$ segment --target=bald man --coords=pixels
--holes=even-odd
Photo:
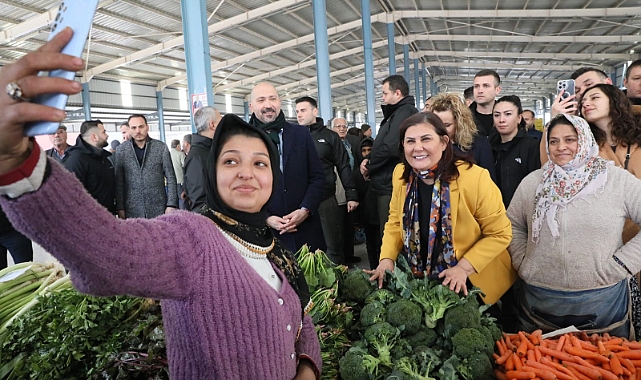
[[[327,250],[318,211],[325,187],[325,177],[320,160],[308,128],[287,122],[281,110],[281,101],[278,93],[274,86],[263,81],[253,88],[250,97],[250,109],[252,113],[250,123],[260,128],[270,136],[273,143],[277,145],[280,156],[280,167],[282,175],[279,183],[274,183],[274,191],[268,205],[268,213],[267,224],[288,249],[295,253],[302,245],[307,244],[312,251],[316,249]]]

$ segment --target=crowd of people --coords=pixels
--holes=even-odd
[[[465,295],[474,285],[506,331],[549,331],[568,326],[632,338],[641,326],[641,299],[635,275],[641,270],[641,152],[641,116],[633,105],[641,95],[641,59],[630,64],[626,78],[627,93],[613,86],[605,74],[592,68],[575,71],[576,95],[556,96],[551,119],[542,132],[533,127],[535,113],[523,109],[519,96],[501,94],[500,77],[494,70],[479,70],[463,99],[455,94],[434,94],[419,113],[404,77],[392,74],[382,82],[383,118],[373,139],[371,125],[348,129],[347,119],[339,117],[326,121],[319,117],[316,100],[308,96],[296,100],[297,124],[286,120],[276,88],[267,82],[257,84],[250,93],[251,118],[247,121],[207,106],[194,113],[195,132],[167,145],[150,137],[146,117],[135,114],[120,126],[123,141],[109,153],[104,124],[98,120],[83,122],[74,146],[67,144],[64,124],[51,136],[53,148],[45,152],[22,132],[25,123],[36,120],[63,121],[64,112],[24,101],[50,91],[72,94],[81,91],[76,82],[36,76],[40,70],[79,70],[83,63],[59,53],[72,34],[65,29],[39,50],[0,70],[0,85],[22,90],[19,97],[8,91],[0,96],[0,208],[0,244],[9,249],[17,262],[32,259],[24,242],[33,239],[70,269],[75,288],[99,296],[125,294],[162,299],[171,378],[187,379],[215,377],[315,379],[322,370],[319,342],[309,315],[310,294],[293,254],[305,243],[312,249],[326,250],[331,260],[351,267],[361,259],[354,255],[355,223],[364,230],[370,278],[382,287],[386,270],[393,270],[398,256],[404,256],[416,277],[428,276]],[[91,243],[116,235],[124,237],[114,245],[99,248]]]

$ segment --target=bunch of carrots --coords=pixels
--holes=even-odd
[[[524,379],[557,380],[641,380],[641,343],[611,336],[606,333],[602,335],[594,334],[590,336],[584,332],[572,334],[567,334],[551,339],[543,339],[541,329],[530,334],[522,332],[515,334],[506,334],[497,342],[498,354],[494,353],[494,359],[498,367],[495,371],[496,378],[500,380],[519,380]]]

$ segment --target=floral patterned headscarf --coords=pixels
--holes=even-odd
[[[595,140],[588,124],[585,120],[579,117],[565,114],[561,114],[556,118],[566,118],[574,127],[578,136],[578,147],[575,157],[563,166],[556,165],[550,158],[549,143],[546,141],[546,151],[548,155],[548,162],[542,167],[543,171],[541,179],[536,192],[532,226],[532,241],[537,242],[542,226],[545,220],[554,238],[560,237],[558,222],[556,216],[558,210],[564,210],[567,205],[574,200],[584,198],[597,192],[602,191],[607,180],[607,165],[612,164],[599,156],[599,147]],[[546,131],[551,122],[545,127]]]

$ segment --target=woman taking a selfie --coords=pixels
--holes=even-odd
[[[124,294],[161,299],[171,379],[318,379],[321,367],[320,346],[310,317],[306,315],[309,305],[309,295],[306,283],[293,255],[274,240],[265,224],[267,202],[279,175],[279,155],[267,135],[233,115],[225,116],[216,130],[209,159],[207,210],[201,215],[179,211],[152,219],[116,219],[90,197],[73,175],[47,159],[37,143],[23,135],[24,123],[37,120],[58,121],[64,119],[64,112],[11,97],[8,93],[0,93],[0,192],[0,204],[15,227],[59,259],[71,271],[73,285],[84,293],[100,296]],[[82,68],[82,61],[59,53],[73,33],[66,28],[40,49],[3,68],[0,74],[0,88],[19,86],[24,97],[54,92],[73,94],[80,91],[80,85],[73,81],[35,76],[42,70],[61,69],[75,71]],[[110,240],[118,235],[117,246],[101,246],[95,242]]]
[[[389,218],[385,226],[380,262],[376,270],[370,271],[372,280],[377,279],[381,287],[386,270],[393,270],[399,252],[403,251],[414,274],[419,277],[424,275],[440,277],[446,286],[455,291],[467,294],[468,282],[480,288],[485,295],[483,299],[485,303],[495,303],[512,284],[516,278],[506,249],[511,237],[510,223],[506,216],[500,193],[487,171],[455,155],[446,130],[441,120],[432,113],[418,113],[407,118],[400,126],[400,150],[402,154],[402,163],[396,166],[393,176],[393,190]]]
[[[527,176],[516,191],[508,211],[513,229],[513,238],[509,248],[514,266],[522,280],[519,292],[519,319],[522,329],[529,332],[538,329],[549,331],[573,325],[580,329],[634,337],[631,327],[631,305],[628,279],[641,268],[641,236],[637,235],[624,245],[620,237],[627,217],[641,223],[641,181],[626,171],[613,165],[598,155],[599,149],[586,121],[579,117],[560,114],[547,125],[547,148],[549,161],[540,169]]]

